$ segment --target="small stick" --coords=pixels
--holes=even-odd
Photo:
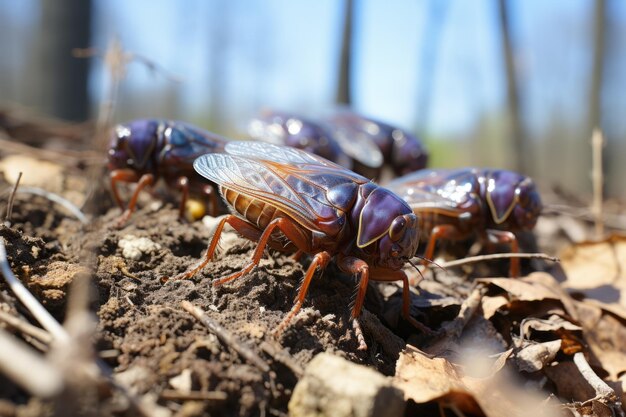
[[[231,347],[241,356],[249,362],[264,372],[269,372],[270,369],[268,364],[252,350],[246,346],[239,340],[218,323],[207,316],[200,308],[195,306],[188,301],[185,300],[181,302],[181,307],[193,316],[218,337],[222,342]]]
[[[65,208],[78,219],[81,223],[85,224],[89,223],[87,218],[78,207],[76,207],[73,203],[57,194],[51,192],[37,187],[21,187],[18,191],[18,193],[32,194],[36,195],[41,196],[51,201],[60,205]]]
[[[492,254],[475,256],[442,263],[440,266],[443,268],[449,268],[469,264],[490,260],[517,258],[528,258],[548,260],[554,262],[560,262],[560,259],[543,253],[501,253],[497,254]]]
[[[459,312],[455,318],[451,321],[442,326],[441,332],[445,337],[458,338],[469,321],[473,316],[480,305],[483,297],[486,292],[486,288],[480,284],[474,289],[470,295],[462,304]]]
[[[603,210],[603,174],[602,151],[604,141],[602,132],[599,128],[595,128],[593,132],[591,141],[592,149],[592,172],[591,174],[593,190],[593,201],[591,209],[594,216],[596,238],[601,239],[604,233]]]
[[[10,223],[12,213],[15,196],[20,181],[22,176],[22,172],[20,171],[17,178],[10,195],[8,201],[6,213],[5,222],[4,221],[5,226],[10,227],[11,223],[11,221]]]
[[[16,296],[33,315],[37,320],[51,335],[57,341],[61,341],[65,342],[69,341],[69,335],[65,330],[39,302],[32,294],[15,276],[11,270],[7,257],[5,242],[4,238],[0,238],[0,268],[5,279],[10,288]]]
[[[0,372],[6,375],[13,381],[30,393],[38,397],[49,398],[60,392],[64,384],[62,375],[56,368],[52,366],[25,344],[0,328],[0,351],[3,353],[0,356]]]
[[[276,361],[281,363],[287,367],[293,372],[296,377],[300,378],[304,374],[304,370],[286,350],[281,349],[274,344],[265,341],[261,343],[260,348],[267,354],[272,357]]]
[[[613,415],[624,416],[620,400],[613,389],[609,386],[593,371],[582,352],[578,352],[574,354],[573,360],[576,366],[584,378],[594,390],[597,396],[589,401],[597,400],[603,403],[612,409]]]
[[[26,321],[7,313],[3,311],[0,311],[0,320],[8,325],[24,334],[31,336],[40,341],[44,343],[49,345],[53,340],[52,336],[44,330],[38,327],[34,326]]]
[[[160,393],[160,398],[167,400],[177,400],[184,401],[188,400],[195,401],[224,401],[228,399],[227,393],[220,391],[199,391],[183,392],[169,389],[165,389]]]

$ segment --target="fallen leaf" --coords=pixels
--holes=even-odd
[[[575,304],[579,311],[580,321],[584,331],[585,340],[587,341],[590,349],[599,361],[602,366],[608,373],[611,379],[616,379],[626,371],[626,327],[624,321],[612,314],[604,311],[597,306],[587,303],[579,302]]]
[[[618,308],[622,317],[626,318],[626,236],[618,235],[613,235],[603,241],[595,242],[588,241],[576,244],[564,249],[560,255],[562,266],[568,279],[561,285],[570,292],[582,293],[586,298],[594,299]]]
[[[401,355],[396,367],[395,385],[404,391],[406,399],[410,399],[419,404],[432,401],[439,401],[444,405],[453,405],[461,412],[474,415],[485,415],[489,417],[511,417],[524,416],[543,417],[560,415],[560,411],[555,401],[548,401],[537,392],[533,392],[521,386],[515,385],[515,379],[506,371],[505,364],[512,351],[506,351],[496,358],[469,356],[465,358],[463,366],[454,365],[446,359],[433,357],[411,346],[407,346]],[[474,374],[476,363],[488,364],[487,368],[481,365],[481,377],[469,376],[467,370]]]

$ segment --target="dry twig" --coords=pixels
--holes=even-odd
[[[483,297],[487,290],[483,285],[477,285],[467,299],[463,303],[457,316],[451,321],[442,326],[441,332],[445,337],[454,338],[452,339],[458,338],[469,321],[473,316],[480,305]]]
[[[10,223],[13,207],[16,192],[20,181],[22,176],[22,172],[20,171],[11,192],[9,197],[6,211],[5,222],[4,222],[6,227],[10,227]]]
[[[48,398],[55,395],[61,391],[64,385],[61,373],[28,347],[5,331],[0,329],[0,368],[0,373],[7,375],[13,381],[30,393],[39,397]]]
[[[236,351],[239,355],[265,373],[270,371],[269,365],[257,354],[239,340],[219,324],[210,318],[198,307],[185,300],[181,302],[182,308],[196,318],[201,323],[217,336],[221,341]]]
[[[592,167],[593,201],[591,210],[594,216],[596,238],[600,239],[604,234],[603,211],[603,174],[602,153],[602,149],[604,142],[602,132],[596,127],[593,132],[591,141],[592,147],[592,158],[593,156]]]
[[[31,324],[26,321],[15,316],[7,313],[3,311],[0,311],[0,321],[5,323],[12,328],[19,331],[24,334],[33,337],[38,340],[48,345],[53,341],[53,337],[49,333],[42,329]]]
[[[623,417],[624,413],[621,407],[621,401],[613,389],[609,386],[593,371],[582,352],[578,352],[574,354],[573,360],[576,366],[584,378],[594,390],[597,396],[587,401],[583,404],[594,401],[598,401],[604,404],[611,409],[614,415]]]
[[[21,187],[18,191],[18,193],[23,194],[31,194],[41,196],[51,201],[60,205],[65,208],[73,215],[83,224],[87,224],[88,220],[81,210],[71,202],[57,194],[51,192],[37,187]]]
[[[286,350],[282,349],[274,344],[265,341],[260,344],[260,348],[267,354],[273,358],[276,361],[281,363],[287,367],[293,372],[296,377],[300,378],[304,374],[304,370]]]
[[[4,238],[0,238],[0,267],[6,281],[10,288],[16,296],[33,315],[37,320],[52,336],[57,341],[68,342],[69,336],[65,330],[39,302],[25,286],[16,278],[11,269],[7,257],[6,248]]]
[[[493,254],[474,256],[452,261],[441,263],[440,266],[445,269],[446,268],[456,267],[468,264],[491,260],[515,258],[519,258],[542,259],[554,262],[560,262],[560,259],[543,253],[501,253],[497,254]]]

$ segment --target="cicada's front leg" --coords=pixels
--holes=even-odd
[[[515,235],[511,232],[491,229],[486,229],[486,238],[489,243],[498,244],[510,244],[510,251],[513,253],[519,253],[519,248],[518,241]],[[510,261],[509,276],[512,278],[518,277],[520,274],[520,258],[511,258]]]
[[[110,175],[112,192],[116,201],[123,211],[123,205],[117,187],[118,182],[138,182],[127,207],[118,220],[115,226],[119,228],[125,224],[136,209],[137,200],[140,193],[145,187],[153,185],[155,179],[153,174],[143,174],[139,179],[135,171],[124,169],[112,171]]]

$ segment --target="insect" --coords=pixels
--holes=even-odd
[[[419,171],[397,179],[387,184],[388,188],[404,199],[418,216],[422,239],[429,239],[424,255],[425,259],[432,259],[437,239],[463,240],[477,234],[485,241],[493,243],[510,243],[512,253],[518,251],[518,242],[513,232],[533,229],[541,212],[542,206],[540,196],[531,178],[506,170],[469,168],[452,170],[434,169]],[[519,259],[512,257],[509,274],[514,277],[519,275],[520,271]]]
[[[183,122],[154,119],[138,119],[125,124],[117,125],[113,130],[108,153],[108,162],[112,193],[117,204],[124,210],[124,205],[118,191],[118,182],[138,183],[126,209],[119,220],[118,225],[125,223],[135,209],[139,193],[144,188],[153,184],[160,178],[164,179],[168,187],[180,190],[182,194],[179,211],[179,217],[183,218],[186,203],[190,194],[194,196],[208,196],[211,215],[216,215],[218,211],[218,199],[213,185],[193,171],[193,162],[199,155],[222,151],[227,141],[225,138]]]
[[[224,217],[218,225],[202,261],[173,279],[190,278],[204,267],[213,257],[224,226],[228,223],[245,238],[258,242],[251,260],[242,270],[215,281],[214,285],[226,283],[251,271],[259,262],[267,246],[288,253],[313,255],[293,307],[275,332],[279,334],[302,306],[310,284],[317,269],[323,270],[332,259],[343,272],[356,275],[359,279],[358,292],[351,313],[351,320],[356,333],[360,334],[358,321],[369,280],[403,282],[403,317],[421,331],[430,332],[428,328],[410,316],[409,288],[406,274],[401,269],[416,252],[419,241],[418,220],[406,202],[388,190],[349,170],[318,156],[293,148],[260,142],[229,142],[225,148],[225,153],[200,156],[193,164],[197,172],[219,185],[220,192],[234,214]],[[367,349],[361,336],[360,349]]]
[[[333,128],[333,132],[336,138],[345,138],[353,141],[354,145],[358,146],[368,140],[376,144],[382,154],[385,163],[390,166],[396,175],[404,175],[425,168],[428,161],[428,154],[423,145],[417,137],[403,130],[377,120],[368,118],[348,110],[341,110],[327,117],[327,121]]]
[[[325,127],[313,121],[294,114],[265,109],[256,117],[251,120],[248,127],[248,133],[253,139],[265,142],[297,148],[320,156],[347,168],[351,167],[350,159]]]

